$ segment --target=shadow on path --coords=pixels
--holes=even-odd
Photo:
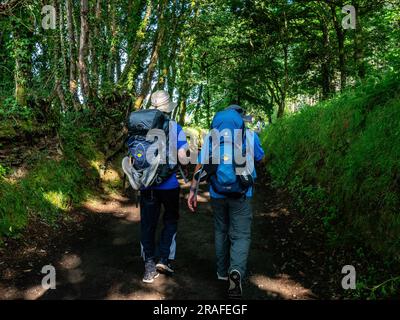
[[[125,196],[117,195],[88,204],[75,214],[85,217],[78,231],[61,229],[47,239],[47,246],[45,250],[37,246],[20,255],[16,255],[15,259],[10,258],[0,266],[1,275],[0,284],[0,299],[196,299],[225,299],[226,283],[216,280],[214,252],[213,218],[209,202],[209,196],[204,185],[202,189],[198,212],[194,214],[186,209],[187,186],[183,186],[181,196],[181,215],[177,240],[177,260],[175,264],[177,273],[170,277],[162,275],[152,284],[145,284],[141,281],[143,273],[143,263],[141,259],[139,239],[140,231],[139,210],[131,200]],[[319,239],[307,239],[300,226],[296,229],[292,222],[294,214],[285,205],[285,200],[267,186],[258,186],[253,200],[254,216],[252,245],[249,260],[249,276],[244,285],[244,299],[309,299],[334,297],[322,284],[333,285],[336,280],[322,270],[312,258],[322,248],[319,244]],[[54,265],[57,272],[57,290],[45,290],[40,286],[43,275],[39,272],[46,263]]]

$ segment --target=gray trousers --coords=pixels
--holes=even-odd
[[[217,271],[219,276],[224,277],[233,270],[238,270],[244,278],[246,272],[247,262],[251,239],[251,231],[252,217],[251,199],[247,198],[235,199],[219,199],[211,198],[211,204],[214,214],[215,242],[217,265]]]

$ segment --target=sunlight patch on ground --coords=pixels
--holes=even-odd
[[[209,202],[209,192],[202,192],[204,193],[199,193],[197,199],[198,202],[205,203]]]
[[[10,184],[15,184],[19,181],[26,177],[28,175],[29,171],[26,166],[22,166],[18,168],[13,172],[6,178],[7,182],[12,183]]]
[[[284,299],[308,299],[312,298],[313,294],[311,290],[304,288],[301,284],[294,281],[290,279],[288,275],[283,274],[276,277],[278,278],[270,278],[266,276],[262,275],[255,275],[250,277],[250,282],[257,286],[259,289],[264,291],[271,295],[277,295]]]
[[[0,295],[2,300],[11,300],[20,299],[21,297],[20,293],[18,289],[14,287],[4,287],[4,286],[0,284]]]
[[[24,292],[24,299],[29,300],[36,300],[43,296],[43,295],[49,290],[42,287],[44,286],[40,285],[36,285],[38,286],[34,286],[28,289]]]
[[[97,170],[100,176],[102,175],[102,171],[101,168],[103,164],[103,162],[99,160],[92,160],[91,159],[90,164],[93,168]]]
[[[67,253],[62,256],[62,257],[58,264],[59,264],[61,268],[67,272],[66,274],[68,282],[72,284],[77,284],[82,282],[85,280],[85,276],[83,271],[80,267],[82,263],[81,258],[77,255],[73,253]]]
[[[100,176],[102,181],[102,185],[106,192],[111,195],[117,193],[121,190],[122,186],[122,181],[120,175],[118,171],[112,168],[107,168],[104,172],[100,172]]]
[[[107,300],[163,300],[164,298],[162,295],[157,292],[149,292],[142,290],[140,290],[136,292],[128,295],[124,295],[120,293],[113,293],[109,295],[106,299]]]
[[[101,175],[102,180],[109,182],[118,181],[120,181],[120,177],[118,172],[115,170],[111,168],[109,168],[103,173],[102,177]]]
[[[74,269],[80,266],[81,264],[81,259],[78,255],[74,254],[64,254],[59,263],[59,264],[63,269],[67,270]]]
[[[197,194],[197,199],[198,203],[208,203],[210,200],[210,196],[209,192],[205,192],[199,191],[198,196]],[[187,200],[189,195],[187,193],[185,196],[186,201]]]
[[[121,283],[113,285],[110,289],[106,300],[160,300],[171,299],[174,295],[174,291],[178,289],[179,287],[175,280],[172,278],[164,275],[160,275],[153,284],[149,285],[137,280],[130,284],[131,288],[132,286],[131,292],[123,293],[123,288],[124,284]]]
[[[135,204],[133,204],[131,200],[127,198],[117,194],[113,194],[105,198],[91,198],[86,201],[82,206],[92,212],[103,214],[112,214],[117,217],[124,218],[129,221],[136,222],[140,220],[139,208],[136,208]]]

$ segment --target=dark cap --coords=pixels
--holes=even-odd
[[[243,108],[238,105],[230,105],[224,110],[234,110],[238,112],[242,117],[243,121],[246,122],[250,123],[253,122],[253,117],[250,115],[245,115]]]
[[[241,114],[242,116],[244,113],[244,112],[243,108],[238,105],[232,105],[228,106],[225,110],[234,110]]]

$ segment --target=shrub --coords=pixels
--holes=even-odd
[[[352,243],[357,242],[370,248],[373,252],[389,258],[400,260],[400,218],[399,214],[400,204],[400,82],[399,75],[393,74],[381,79],[374,79],[327,102],[321,103],[313,107],[306,107],[298,113],[278,121],[263,132],[262,141],[268,155],[269,162],[267,167],[275,185],[288,188],[304,212],[319,219],[327,229],[333,242],[337,241]]]
[[[49,159],[44,155],[39,155],[36,163],[26,176],[18,181],[12,181],[6,177],[7,170],[0,165],[0,240],[5,237],[16,237],[27,224],[31,215],[38,217],[51,224],[56,222],[62,213],[67,211],[74,205],[78,204],[87,198],[98,179],[98,173],[93,164],[94,160],[99,160],[103,156],[97,151],[95,142],[99,134],[98,130],[68,121],[64,121],[60,130],[60,134],[64,152],[62,159]]]

